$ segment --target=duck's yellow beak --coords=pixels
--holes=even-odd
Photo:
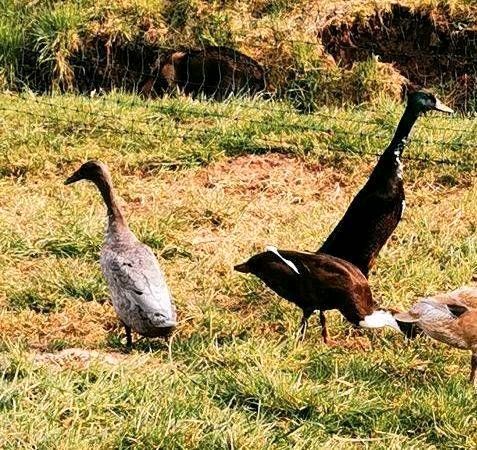
[[[435,110],[451,114],[455,111],[444,104],[438,99],[436,97],[436,102],[434,108]]]

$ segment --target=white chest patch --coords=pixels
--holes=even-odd
[[[286,264],[293,270],[298,274],[300,274],[295,264],[291,261],[283,257],[278,251],[276,247],[272,246],[267,246],[265,250],[273,253],[277,256]]]
[[[397,173],[398,178],[402,180],[403,170],[401,159],[401,158],[399,155],[399,151],[397,150],[393,153],[396,155]]]
[[[404,199],[403,199],[402,203],[402,207],[401,216],[402,217],[406,208],[406,203]]]

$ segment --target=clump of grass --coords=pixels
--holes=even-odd
[[[407,81],[392,64],[379,62],[378,57],[373,57],[361,62],[355,63],[349,73],[345,74],[345,78],[344,82],[347,86],[343,95],[352,103],[376,102],[385,98],[393,100],[397,100],[401,99],[403,92],[403,87]]]
[[[251,2],[253,5],[252,14],[260,17],[266,15],[274,17],[284,14],[290,11],[295,7],[297,3],[301,3],[301,1],[271,0],[263,0],[265,1]]]
[[[52,89],[71,90],[74,86],[74,72],[71,62],[72,57],[80,50],[82,42],[81,39],[81,29],[84,25],[84,16],[81,8],[71,3],[57,4],[53,9],[45,8],[38,14],[31,33],[34,40],[34,50],[38,52],[38,63],[50,74],[47,78],[51,79]]]
[[[298,46],[298,61],[302,62],[288,92],[293,98],[299,108],[306,111],[313,111],[316,107],[324,105],[341,105],[379,102],[386,99],[391,100],[399,100],[402,96],[404,87],[407,81],[391,64],[381,62],[375,57],[354,64],[350,70],[339,67],[327,58],[304,58],[303,54],[307,55],[305,45]]]
[[[178,1],[169,1],[165,3],[163,14],[166,21],[171,28],[176,29],[182,29],[186,25],[188,21],[192,19],[197,12],[193,0],[180,0]]]
[[[3,17],[0,20],[0,89],[14,88],[19,77],[20,64],[25,42],[23,30],[14,22]]]
[[[58,310],[62,306],[62,302],[52,298],[52,292],[42,292],[40,286],[30,287],[24,288],[14,291],[9,294],[9,307],[15,310],[29,309],[30,310],[41,313],[47,313]]]
[[[195,39],[201,46],[205,46],[209,45],[214,46],[225,46],[234,47],[234,36],[231,28],[230,21],[231,19],[228,12],[220,9],[216,10],[210,11],[206,14],[200,15],[194,28]]]

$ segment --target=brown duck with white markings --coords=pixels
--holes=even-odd
[[[354,325],[369,328],[375,328],[390,326],[400,331],[398,325],[390,312],[378,309],[373,297],[367,280],[357,267],[347,261],[325,254],[306,253],[293,251],[278,250],[274,247],[268,247],[265,252],[255,255],[246,262],[235,266],[235,270],[244,273],[251,273],[258,277],[270,288],[280,296],[300,307],[303,311],[302,334],[306,328],[307,320],[314,311],[319,310],[322,327],[322,334],[324,341],[328,342],[328,334],[324,318],[323,311],[334,309],[338,309],[345,318]]]
[[[427,112],[433,110],[452,113],[451,109],[443,105],[433,94],[424,91],[420,91],[409,94],[407,105],[391,142],[380,158],[366,183],[353,200],[345,214],[322,246],[319,251],[347,260],[357,266],[367,278],[379,252],[393,232],[401,219],[405,206],[405,196],[403,184],[401,156],[412,128],[418,118]]]
[[[403,322],[415,323],[427,334],[431,337],[450,346],[465,350],[472,351],[470,380],[475,386],[477,381],[476,375],[477,369],[477,287],[464,287],[451,292],[421,299],[407,312],[397,314],[396,318]]]
[[[128,346],[132,345],[131,329],[145,337],[155,337],[167,335],[176,325],[176,310],[164,277],[154,254],[150,248],[139,241],[129,228],[116,198],[107,166],[99,161],[92,160],[85,163],[64,182],[70,184],[84,179],[93,182],[99,190],[107,207],[108,223],[105,241],[101,250],[100,263],[103,274],[109,285],[113,305],[125,328]]]

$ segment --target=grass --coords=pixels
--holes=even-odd
[[[469,355],[423,338],[408,343],[388,329],[353,334],[338,313],[329,313],[331,333],[340,346],[323,346],[317,319],[313,318],[306,341],[300,344],[296,339],[300,311],[266,289],[258,280],[232,272],[232,266],[268,244],[303,250],[317,248],[342,214],[389,139],[402,110],[401,104],[384,100],[371,107],[320,108],[310,115],[299,115],[288,103],[234,99],[221,104],[173,97],[151,102],[119,93],[101,97],[0,95],[0,177],[0,448],[195,448],[294,449],[323,448],[474,448],[477,444],[475,391],[467,384]],[[386,306],[406,307],[417,297],[469,283],[477,268],[475,154],[477,128],[472,118],[431,115],[420,120],[406,157],[450,160],[450,165],[406,160],[407,208],[402,222],[380,256],[371,280],[374,296]],[[140,340],[131,353],[124,353],[124,336],[109,301],[107,288],[99,272],[98,253],[103,239],[105,210],[94,187],[86,183],[64,187],[63,180],[88,158],[100,158],[109,164],[132,229],[159,256],[180,313],[180,325],[170,341]],[[75,346],[96,353],[96,358],[72,356],[67,351]]]

